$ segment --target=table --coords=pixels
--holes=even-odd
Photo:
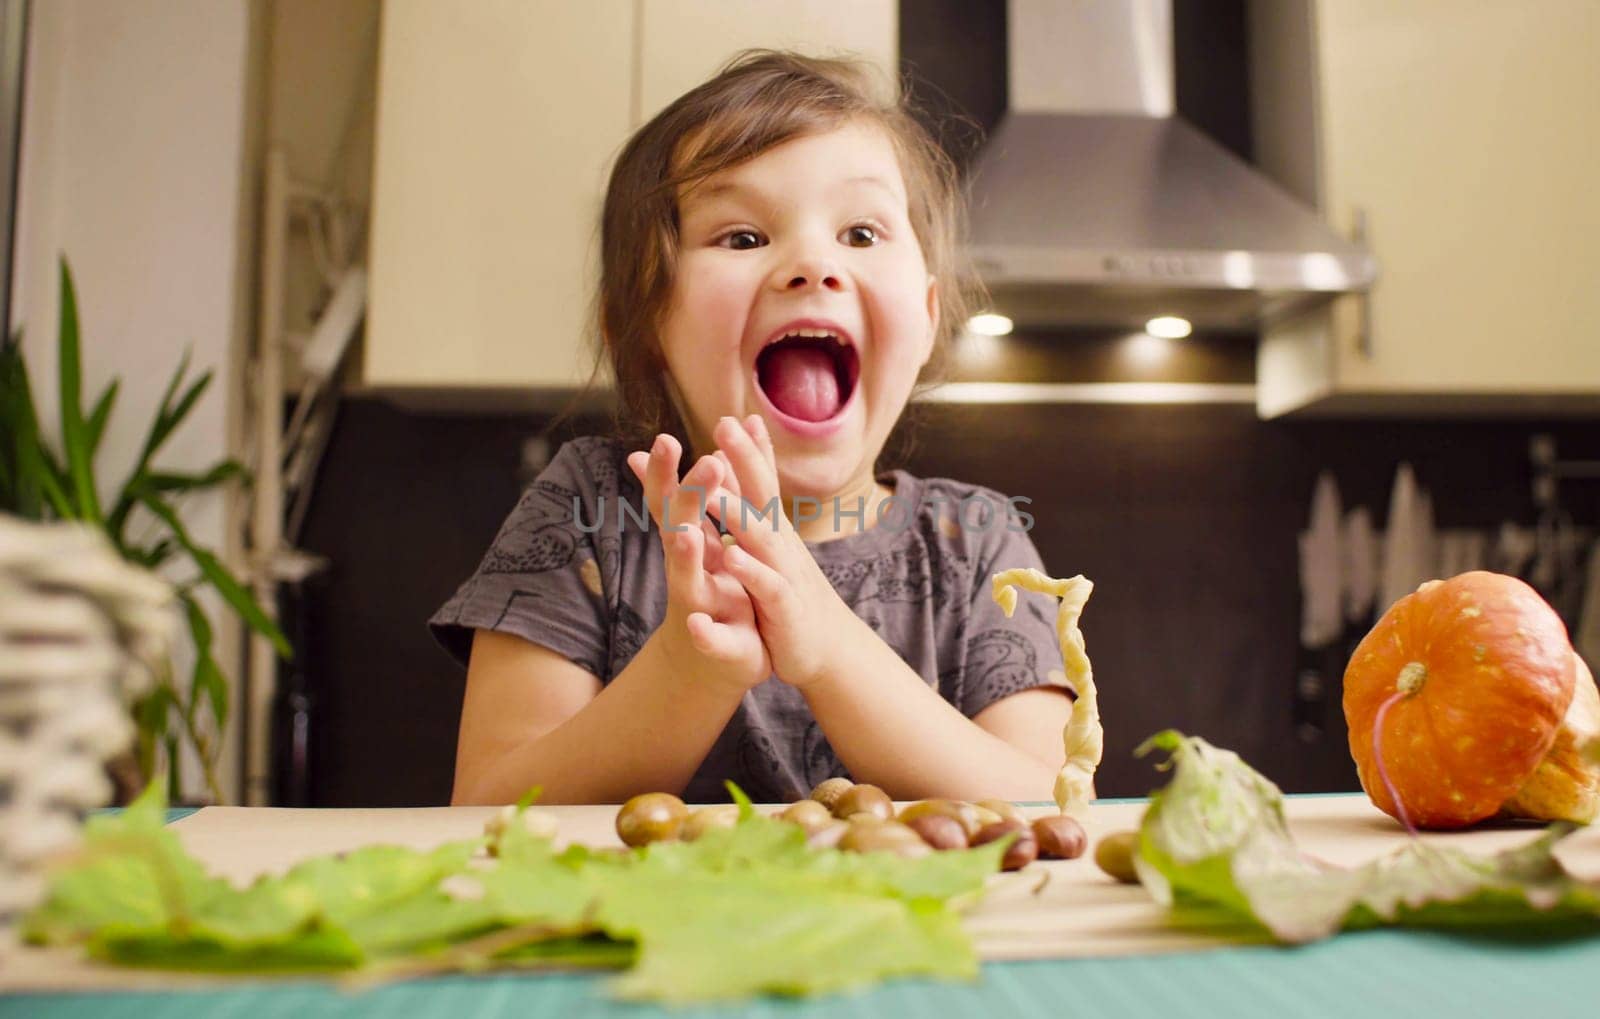
[[[856,995],[797,1001],[766,999],[726,1007],[670,1010],[606,1000],[603,974],[501,974],[426,979],[351,995],[315,982],[179,990],[10,994],[0,999],[0,1017],[131,1017],[157,1019],[219,1015],[295,1019],[414,1016],[424,1019],[490,1019],[535,1016],[687,1017],[741,1015],[787,1017],[898,1016],[1049,1016],[1254,1017],[1316,1016],[1525,1015],[1532,1019],[1600,1015],[1600,938],[1462,937],[1429,932],[1384,930],[1352,933],[1303,947],[1245,946],[1114,957],[987,962],[977,985],[900,980]],[[1319,816],[1366,810],[1364,797],[1311,797],[1289,797],[1290,816]],[[1525,839],[1528,833],[1483,832],[1470,837],[1504,841]],[[1125,802],[1118,813],[1137,812],[1139,802]],[[1574,837],[1600,841],[1600,830]]]

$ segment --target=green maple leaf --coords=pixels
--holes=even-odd
[[[592,871],[604,890],[598,918],[612,936],[638,940],[638,962],[615,986],[620,996],[680,1002],[737,998],[760,992],[787,994],[825,993],[864,986],[887,977],[917,975],[969,980],[977,974],[977,959],[948,899],[981,891],[987,875],[997,872],[1005,843],[907,860],[883,853],[859,854],[812,850],[798,827],[747,812],[736,827],[709,832],[694,842],[650,845],[631,865],[609,865]]]
[[[824,880],[753,871],[737,874],[685,876],[665,888],[641,870],[611,884],[600,919],[614,936],[635,936],[639,945],[638,963],[614,987],[621,996],[679,1002],[737,998],[764,991],[785,994],[822,993],[863,986],[887,977],[917,974],[971,979],[977,973],[977,961],[956,916],[935,903],[881,897],[848,887],[830,888]]]
[[[516,820],[492,840],[463,840],[426,851],[379,845],[308,861],[242,889],[207,875],[164,826],[161,791],[156,785],[122,815],[92,820],[80,856],[55,876],[46,901],[28,917],[25,933],[35,943],[83,943],[103,959],[131,965],[246,972],[313,971],[437,972],[502,964],[632,967],[614,986],[619,995],[679,1002],[735,998],[761,992],[804,994],[852,988],[901,974],[972,978],[977,958],[951,904],[979,895],[987,876],[997,871],[1004,843],[913,859],[812,849],[800,828],[758,815],[736,790],[745,812],[734,828],[709,832],[694,843],[664,843],[622,854],[571,847],[560,853]]]
[[[1192,922],[1258,925],[1280,941],[1305,942],[1328,936],[1340,929],[1393,924],[1461,928],[1538,927],[1542,929],[1600,928],[1600,887],[1571,877],[1551,853],[1574,826],[1558,823],[1524,846],[1486,858],[1413,840],[1391,855],[1357,868],[1334,867],[1300,852],[1288,831],[1280,790],[1233,753],[1170,730],[1152,737],[1138,751],[1169,750],[1172,781],[1153,795],[1141,825],[1135,867],[1143,884],[1161,901]]]
[[[210,877],[182,849],[176,837],[164,827],[165,799],[163,783],[153,781],[143,794],[119,815],[92,815],[86,823],[84,841],[68,865],[56,874],[42,903],[26,917],[21,933],[35,943],[85,942],[102,930],[156,928],[181,920],[197,906],[226,891],[226,882]]]

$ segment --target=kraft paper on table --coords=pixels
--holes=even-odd
[[[1040,861],[1019,872],[996,875],[984,900],[965,916],[981,958],[988,961],[1142,955],[1199,950],[1264,941],[1258,929],[1181,929],[1142,887],[1115,884],[1094,865],[1091,852],[1075,861]],[[170,825],[188,850],[213,873],[243,885],[262,873],[280,873],[303,859],[385,842],[421,849],[478,835],[497,808],[305,809],[208,807]],[[181,988],[264,979],[126,969],[93,963],[78,949],[41,949],[9,945],[0,960],[0,991]],[[1406,837],[1396,822],[1377,811],[1363,795],[1291,798],[1285,802],[1293,834],[1302,849],[1333,864],[1358,865],[1400,847]],[[575,841],[593,846],[620,845],[612,828],[615,806],[549,807],[560,819],[558,842]],[[1424,834],[1427,840],[1486,854],[1531,841],[1539,827],[1518,825],[1462,832]],[[1557,855],[1576,876],[1600,880],[1600,829],[1576,832],[1563,843]],[[1094,804],[1087,827],[1091,846],[1104,834],[1136,827],[1144,808],[1143,801]],[[1053,812],[1051,807],[1026,809],[1035,816]]]

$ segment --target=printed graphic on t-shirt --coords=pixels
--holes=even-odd
[[[979,633],[968,642],[962,678],[984,676],[986,692],[996,699],[1038,685],[1040,673],[1038,658],[1032,643],[1021,633],[1008,628],[992,628]]]
[[[944,610],[950,591],[967,589],[972,575],[972,565],[965,555],[942,551],[936,544],[919,542],[907,548],[890,551],[868,559],[822,566],[824,574],[843,599],[857,609],[874,602],[921,604],[932,599],[935,611]]]
[[[610,653],[610,669],[602,678],[609,680],[619,674],[637,654],[655,627],[625,602],[619,600],[615,612]]]
[[[566,567],[572,560],[581,537],[571,525],[572,491],[546,480],[538,480],[531,485],[512,512],[483,562],[479,572],[486,574],[520,574],[537,573]]]

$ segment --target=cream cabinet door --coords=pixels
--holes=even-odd
[[[648,119],[682,94],[705,80],[739,50],[752,47],[794,49],[812,56],[850,55],[868,59],[885,72],[885,84],[894,82],[898,64],[898,4],[891,0],[647,0],[641,4],[642,17],[640,82],[642,118]]]
[[[1321,159],[1320,202],[1331,223],[1346,230],[1364,215],[1368,242],[1380,262],[1380,278],[1367,305],[1348,297],[1328,311],[1268,330],[1263,337],[1260,384],[1263,414],[1323,403],[1330,409],[1530,409],[1599,405],[1600,349],[1600,190],[1594,178],[1600,151],[1600,4],[1590,0],[1475,0],[1320,0],[1310,5],[1310,48],[1316,81],[1315,131]]]
[[[388,0],[384,8],[380,48],[370,285],[363,381],[369,387],[390,391],[485,390],[512,396],[535,389],[570,387],[585,377],[598,253],[598,214],[609,164],[629,132],[634,96],[635,4],[624,0],[473,0],[469,3]]]

